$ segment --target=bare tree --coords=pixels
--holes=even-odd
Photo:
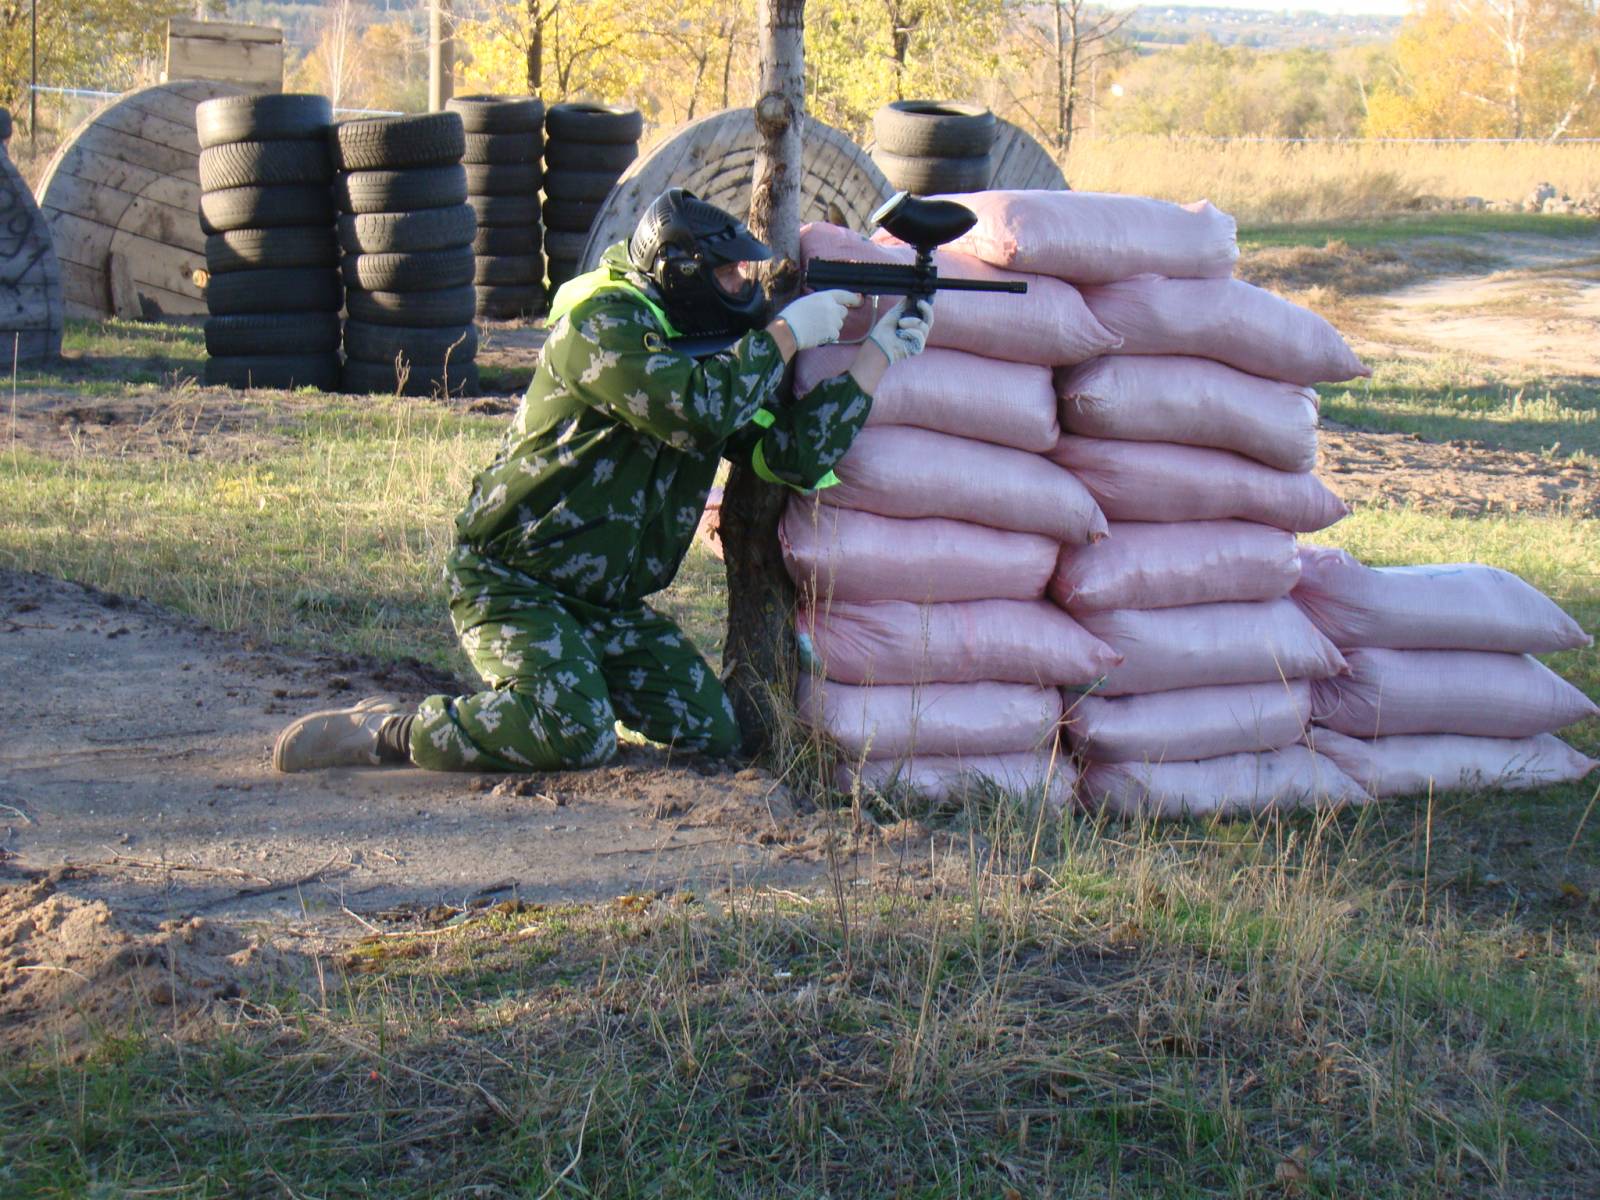
[[[327,78],[327,89],[332,107],[337,110],[342,106],[358,76],[360,53],[360,14],[357,6],[350,0],[338,0],[327,12],[321,41]]]
[[[794,677],[794,654],[790,623],[794,594],[778,550],[777,527],[785,499],[784,489],[761,481],[749,465],[735,464],[721,506],[721,532],[726,556],[729,614],[724,659],[728,686],[749,753],[766,748],[775,729],[775,689]],[[765,280],[775,302],[780,304],[797,290],[799,278],[799,198],[804,100],[803,0],[762,0],[759,27],[760,79],[754,117],[763,142],[756,158],[750,217],[751,229],[773,249]]]
[[[1085,95],[1085,84],[1105,61],[1125,52],[1120,35],[1137,10],[1132,8],[1116,11],[1099,7],[1086,0],[1050,0],[1048,26],[1029,22],[1027,36],[1047,54],[1053,78],[1043,95],[1012,97],[1042,139],[1062,157],[1070,150],[1072,139],[1094,97]],[[1039,100],[1049,104],[1048,115],[1040,110]]]

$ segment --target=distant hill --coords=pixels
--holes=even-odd
[[[1360,43],[1387,41],[1396,36],[1402,17],[1364,14],[1343,15],[1309,11],[1265,11],[1224,7],[1152,6],[1138,8],[1127,29],[1140,46],[1154,49],[1166,45],[1179,45],[1206,35],[1221,44],[1250,46],[1264,49],[1327,48]]]

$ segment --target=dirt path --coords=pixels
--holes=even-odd
[[[820,819],[797,813],[785,787],[760,772],[667,761],[664,753],[638,746],[601,771],[510,779],[394,770],[345,770],[284,777],[272,771],[267,756],[274,733],[294,714],[375,693],[418,700],[441,683],[412,670],[344,659],[295,657],[254,647],[245,639],[209,631],[162,609],[37,576],[0,572],[0,690],[15,699],[0,763],[0,878],[71,863],[91,868],[74,879],[72,891],[152,916],[278,916],[356,929],[343,907],[368,915],[397,905],[464,904],[477,898],[590,899],[755,880],[787,885],[814,879],[824,855]],[[875,870],[872,845],[850,870]]]

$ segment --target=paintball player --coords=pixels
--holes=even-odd
[[[599,269],[565,283],[554,297],[540,366],[495,460],[475,478],[445,569],[454,629],[487,690],[464,696],[431,695],[414,713],[374,701],[302,717],[283,730],[272,753],[278,771],[406,763],[437,770],[540,771],[602,764],[616,752],[615,721],[675,749],[724,757],[741,743],[733,711],[717,676],[676,625],[650,608],[645,599],[672,582],[698,524],[721,457],[745,458],[763,478],[805,491],[825,484],[869,415],[872,392],[888,366],[924,349],[933,312],[925,302],[910,316],[899,303],[876,323],[847,372],[786,403],[778,394],[786,365],[797,350],[835,342],[859,295],[837,289],[804,295],[768,322],[765,296],[746,268],[772,254],[736,217],[675,187],[653,201],[629,241],[607,249]],[[689,338],[718,338],[725,349],[697,358]]]

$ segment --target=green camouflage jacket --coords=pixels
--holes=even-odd
[[[575,599],[608,606],[630,605],[670,584],[691,542],[722,455],[753,457],[767,476],[804,490],[823,482],[866,420],[872,400],[847,373],[825,382],[802,398],[776,403],[784,365],[775,340],[764,331],[751,332],[722,354],[699,360],[668,349],[663,340],[673,333],[654,302],[655,291],[628,263],[625,244],[607,250],[603,267],[611,282],[581,299],[553,323],[534,379],[495,460],[475,478],[468,505],[456,520],[460,542]]]

